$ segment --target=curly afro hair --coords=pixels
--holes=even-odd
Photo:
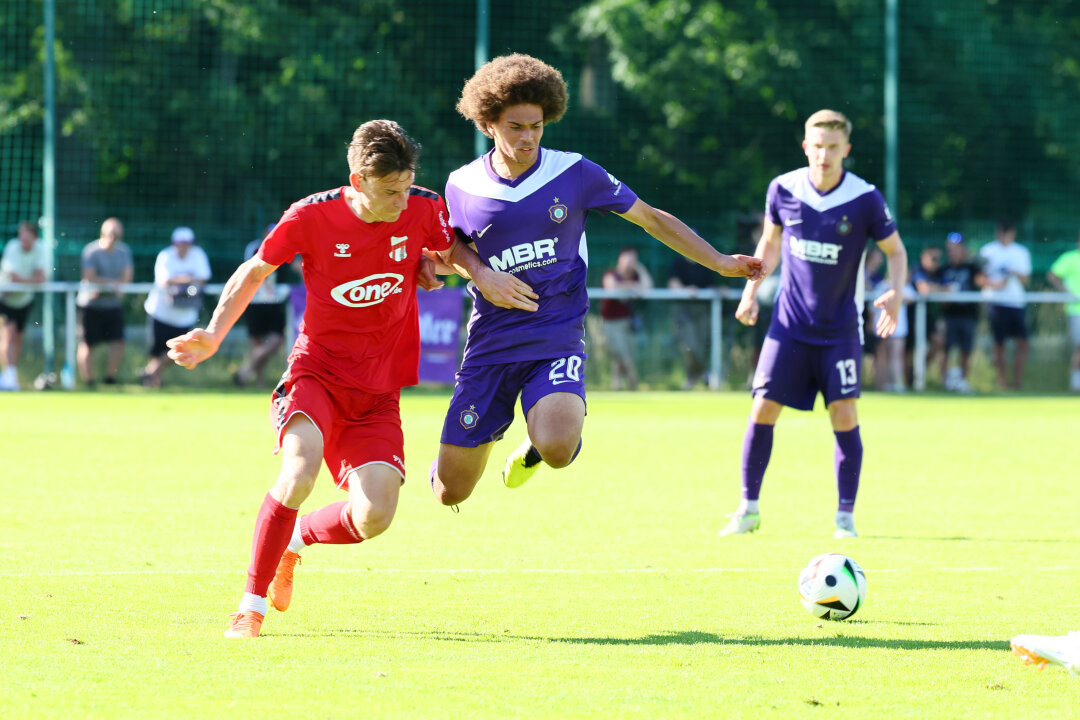
[[[524,54],[512,54],[493,59],[481,67],[466,83],[456,107],[457,111],[467,119],[473,121],[479,131],[490,137],[484,125],[497,121],[507,107],[522,104],[532,104],[542,107],[544,124],[558,122],[566,111],[568,100],[567,85],[560,71],[538,59]]]

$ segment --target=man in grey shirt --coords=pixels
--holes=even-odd
[[[112,217],[103,222],[99,239],[88,243],[82,251],[81,260],[83,288],[79,292],[77,303],[79,307],[79,343],[77,351],[77,361],[80,374],[88,387],[95,386],[92,350],[96,344],[108,343],[105,384],[115,385],[124,351],[124,321],[121,285],[132,282],[133,262],[131,250],[122,240],[123,226],[119,219]]]

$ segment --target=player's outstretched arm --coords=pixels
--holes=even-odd
[[[751,326],[757,323],[759,312],[759,304],[756,297],[758,289],[763,278],[774,271],[779,264],[781,256],[782,228],[767,218],[763,222],[762,233],[755,250],[755,257],[762,259],[764,272],[760,278],[754,279],[749,279],[744,288],[735,316],[738,321],[745,325]]]
[[[876,299],[873,305],[883,310],[876,324],[876,332],[881,337],[889,337],[895,332],[903,302],[903,288],[907,280],[907,256],[906,249],[898,233],[894,231],[890,236],[878,242],[879,247],[887,256],[887,272],[890,289]]]
[[[210,321],[206,329],[198,328],[166,342],[169,348],[168,357],[180,366],[190,369],[214,355],[229,331],[245,310],[260,285],[278,266],[268,264],[256,256],[240,265],[226,283]]]
[[[765,276],[761,259],[742,255],[727,255],[719,252],[676,217],[665,211],[652,207],[639,198],[627,212],[619,216],[641,227],[653,237],[682,255],[724,276],[731,277],[745,277],[749,279],[760,279]]]
[[[451,247],[439,253],[443,263],[465,278],[471,279],[485,299],[498,307],[535,312],[539,307],[536,301],[539,297],[528,284],[509,273],[494,270],[486,265],[474,249],[456,237]]]

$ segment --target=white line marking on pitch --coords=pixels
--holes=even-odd
[[[531,574],[576,575],[665,574],[784,573],[798,573],[802,568],[782,569],[752,568],[688,568],[684,569],[656,568],[584,569],[550,568],[311,568],[305,567],[303,573],[354,574],[366,574],[370,573],[426,575],[441,574]],[[73,570],[12,572],[0,572],[0,577],[62,577],[186,575],[232,575],[245,573],[243,568],[228,570],[159,570],[151,569],[102,571]],[[914,571],[990,573],[1015,571],[1014,567],[975,566],[967,567],[872,568],[869,574],[910,572]],[[1058,566],[1034,567],[1026,566],[1025,571],[1045,572],[1080,571],[1080,566]]]

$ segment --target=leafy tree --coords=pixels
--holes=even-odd
[[[823,106],[845,111],[855,124],[854,151],[849,166],[874,183],[883,182],[882,78],[884,73],[883,18],[880,6],[847,0],[707,1],[677,0],[595,0],[582,8],[560,32],[606,45],[612,73],[631,112],[619,109],[622,144],[638,153],[639,162],[675,186],[689,207],[721,203],[733,208],[757,208],[769,177],[804,162],[798,151],[802,119]],[[1063,212],[1077,186],[1077,172],[1067,159],[1076,156],[1080,107],[1077,5],[1064,0],[1035,4],[959,0],[950,4],[927,2],[901,2],[900,141],[900,215],[929,219]]]

